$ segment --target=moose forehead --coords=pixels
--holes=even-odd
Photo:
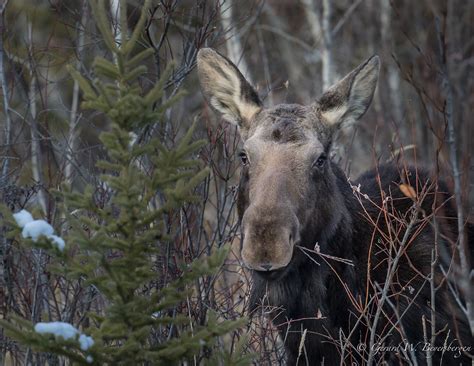
[[[294,146],[311,145],[315,148],[324,149],[324,139],[327,134],[323,126],[320,121],[317,110],[314,106],[304,106],[296,104],[281,104],[272,108],[261,110],[254,118],[253,128],[250,129],[246,146],[263,143],[268,143],[280,145],[290,145]]]
[[[249,140],[257,140],[260,144],[272,145],[271,151],[289,151],[288,145],[295,149],[297,146],[310,148],[316,145],[328,152],[331,142],[331,138],[342,126],[351,124],[359,119],[366,111],[373,97],[379,72],[379,60],[377,56],[372,57],[360,65],[342,79],[327,90],[319,100],[306,107],[298,105],[279,105],[270,109],[264,109],[263,104],[255,90],[248,82],[232,62],[212,49],[200,49],[197,58],[197,63],[200,82],[204,95],[214,109],[222,114],[226,120],[238,126],[244,145],[249,145]]]

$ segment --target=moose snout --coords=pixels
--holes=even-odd
[[[272,207],[260,207],[251,205],[245,213],[242,222],[243,243],[242,248],[242,259],[245,265],[250,269],[267,272],[272,271],[286,267],[291,261],[295,244],[299,241],[299,223],[296,215],[287,208],[282,206]]]

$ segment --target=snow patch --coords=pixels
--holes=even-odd
[[[65,340],[73,339],[77,336],[78,330],[72,325],[68,323],[62,322],[51,322],[47,323],[42,322],[35,324],[34,328],[37,333],[44,334],[52,334],[56,337],[61,337]]]
[[[56,337],[60,337],[65,340],[76,339],[79,334],[78,340],[81,350],[86,351],[94,345],[94,341],[92,337],[80,333],[77,328],[70,324],[65,322],[39,322],[34,327],[35,332],[42,334],[52,334]],[[86,359],[87,363],[92,363],[93,359],[90,355]]]
[[[60,251],[63,251],[65,247],[65,242],[61,237],[54,235],[49,235],[48,238],[49,239],[55,244]]]
[[[31,222],[34,221],[34,220],[31,214],[26,210],[22,209],[22,210],[14,214],[13,215],[14,218],[17,224],[20,228],[23,228],[26,224]]]
[[[36,242],[40,236],[44,236],[48,238],[60,251],[63,251],[65,247],[65,241],[60,237],[54,234],[54,229],[49,223],[44,220],[34,220],[32,216],[27,210],[22,210],[17,213],[13,214],[13,216],[19,227],[23,228],[22,233],[23,238],[30,238]]]
[[[79,338],[79,341],[81,350],[86,351],[91,347],[94,345],[94,341],[92,337],[81,334]]]
[[[44,220],[35,220],[28,223],[23,227],[22,236],[25,238],[30,238],[36,242],[40,236],[49,236],[54,234],[54,230],[52,226]]]

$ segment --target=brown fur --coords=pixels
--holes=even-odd
[[[328,160],[333,136],[343,125],[357,121],[369,107],[377,82],[379,62],[376,56],[369,59],[328,90],[319,101],[309,106],[286,104],[264,109],[255,92],[249,92],[250,86],[231,62],[214,51],[204,49],[198,54],[198,70],[205,96],[218,111],[239,127],[243,143],[243,163],[238,205],[242,231],[242,259],[246,266],[254,271],[254,284],[251,301],[253,308],[262,305],[274,308],[270,313],[284,338],[289,364],[294,364],[298,358],[303,328],[309,331],[303,345],[305,356],[311,365],[323,362],[327,365],[340,364],[341,356],[337,347],[327,341],[328,337],[338,340],[341,332],[347,335],[353,330],[351,340],[354,344],[367,342],[368,328],[364,328],[364,321],[356,323],[358,312],[349,298],[348,289],[356,299],[365,299],[367,276],[374,282],[384,284],[387,273],[387,264],[391,246],[400,242],[404,230],[392,241],[386,240],[387,224],[381,217],[382,191],[392,195],[394,214],[408,218],[414,202],[399,189],[401,183],[421,188],[431,181],[429,175],[422,172],[399,170],[395,167],[381,167],[378,172],[370,171],[358,180],[366,197],[359,203],[342,171]],[[390,290],[391,299],[404,315],[402,323],[411,343],[423,341],[421,317],[430,318],[430,292],[424,277],[429,275],[434,236],[431,226],[420,224],[402,259]],[[466,322],[455,308],[444,285],[438,292],[438,329],[452,341],[470,343]],[[354,266],[336,261],[329,265],[316,255],[303,252],[302,247],[313,251],[316,243],[322,253],[351,260]],[[428,215],[433,212],[436,194],[432,186],[422,204],[423,212]],[[396,321],[393,311],[386,303],[379,331]],[[458,359],[449,354],[442,359],[451,365],[469,360],[466,356]],[[419,294],[413,300],[405,291],[411,285]],[[385,360],[396,365],[398,357],[389,354]],[[395,333],[387,342],[400,342],[400,336]],[[455,225],[448,223],[446,233],[455,232]],[[425,363],[424,354],[417,352],[419,363]],[[452,251],[445,245],[448,263]],[[448,217],[455,216],[448,204]],[[373,286],[369,287],[369,296],[373,296]],[[441,356],[438,352],[434,358],[439,362]],[[442,189],[442,196],[447,198],[447,191]],[[361,360],[355,355],[352,361]]]

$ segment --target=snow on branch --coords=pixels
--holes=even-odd
[[[65,247],[65,241],[60,237],[54,234],[54,229],[49,223],[44,220],[34,220],[32,216],[28,211],[24,209],[14,214],[12,214],[18,226],[23,229],[22,232],[22,238],[30,238],[36,243],[40,237],[43,236],[47,237],[60,251],[63,251]]]

